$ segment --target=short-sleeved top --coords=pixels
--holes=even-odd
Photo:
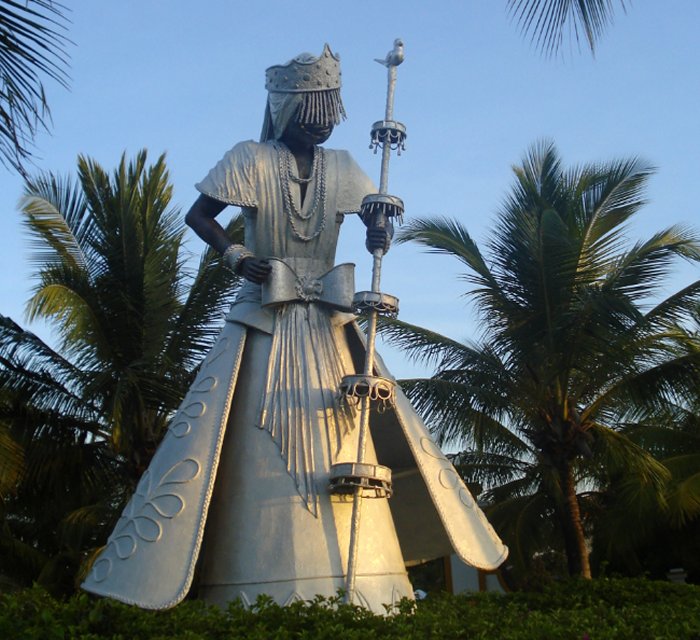
[[[325,149],[325,203],[311,213],[317,181],[322,177],[314,174],[307,188],[304,203],[302,208],[299,184],[282,175],[284,165],[279,162],[282,143],[275,141],[260,143],[248,141],[236,144],[195,187],[202,193],[221,202],[241,207],[246,217],[245,246],[259,257],[294,258],[313,258],[326,262],[329,268],[333,266],[339,227],[345,214],[359,212],[362,199],[366,194],[376,192],[374,184],[346,151]],[[289,219],[290,214],[284,205],[284,196],[281,184],[282,179],[287,180],[295,206],[302,217],[294,217],[294,224],[299,234],[310,237],[323,225],[321,233],[310,241],[302,241],[292,230]],[[293,171],[297,168],[292,161]]]

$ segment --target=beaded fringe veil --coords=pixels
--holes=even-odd
[[[339,89],[308,92],[303,93],[303,99],[296,117],[297,121],[305,124],[334,125],[340,124],[341,120],[346,118],[346,113],[341,98]]]
[[[320,91],[311,91],[296,93],[270,93],[266,107],[260,141],[276,140],[281,137],[289,122],[294,120],[305,124],[338,125],[346,116],[339,88]]]

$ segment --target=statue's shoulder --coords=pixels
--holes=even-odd
[[[264,160],[260,158],[260,150],[265,146],[252,140],[246,140],[238,143],[228,150],[209,172],[201,182],[195,184],[195,188],[204,194],[212,198],[225,203],[243,207],[257,207],[257,186],[260,169]]]
[[[265,164],[275,157],[275,149],[274,145],[268,142],[259,142],[252,140],[248,140],[239,142],[226,152],[219,163],[225,167],[232,167],[250,171],[260,164]]]
[[[225,157],[238,158],[243,158],[247,157],[254,158],[257,154],[262,144],[253,140],[247,140],[236,143],[225,155]]]
[[[233,149],[239,148],[242,149],[255,150],[262,144],[259,142],[251,139],[247,140],[241,141],[234,145]]]
[[[350,152],[346,150],[342,149],[336,149],[332,148],[324,147],[324,153],[334,155],[338,157],[351,157]]]
[[[342,149],[332,149],[324,147],[324,152],[327,157],[331,157],[336,162],[339,169],[343,169],[356,166],[357,164],[349,151]]]
[[[373,182],[347,150],[323,148],[329,161],[329,171],[336,173],[338,191],[337,198],[337,209],[343,213],[359,213],[363,197],[368,193],[376,193],[377,189]]]

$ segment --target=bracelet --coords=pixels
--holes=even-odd
[[[244,245],[238,244],[230,244],[223,254],[223,259],[225,263],[234,273],[238,273],[238,269],[243,259],[250,257],[254,257],[254,254],[247,249]]]

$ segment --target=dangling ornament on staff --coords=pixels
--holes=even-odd
[[[375,345],[378,314],[394,317],[398,316],[398,298],[380,291],[381,266],[385,250],[380,248],[373,251],[373,262],[371,290],[355,293],[354,304],[356,313],[367,314],[366,355],[363,373],[345,376],[340,384],[340,394],[347,402],[360,406],[360,419],[357,462],[332,465],[330,479],[330,488],[333,493],[353,495],[353,505],[346,579],[346,602],[353,602],[357,569],[362,502],[364,498],[390,498],[392,490],[390,469],[382,465],[365,463],[371,402],[377,403],[380,410],[394,401],[395,381],[374,375]],[[361,216],[368,228],[386,229],[392,218],[402,219],[404,208],[402,199],[388,194],[388,179],[391,150],[400,152],[405,148],[406,130],[404,125],[393,120],[393,107],[398,65],[404,60],[403,41],[396,38],[393,49],[382,59],[374,59],[388,69],[388,81],[385,114],[384,119],[372,124],[370,148],[382,150],[379,193],[367,195],[362,201]]]

